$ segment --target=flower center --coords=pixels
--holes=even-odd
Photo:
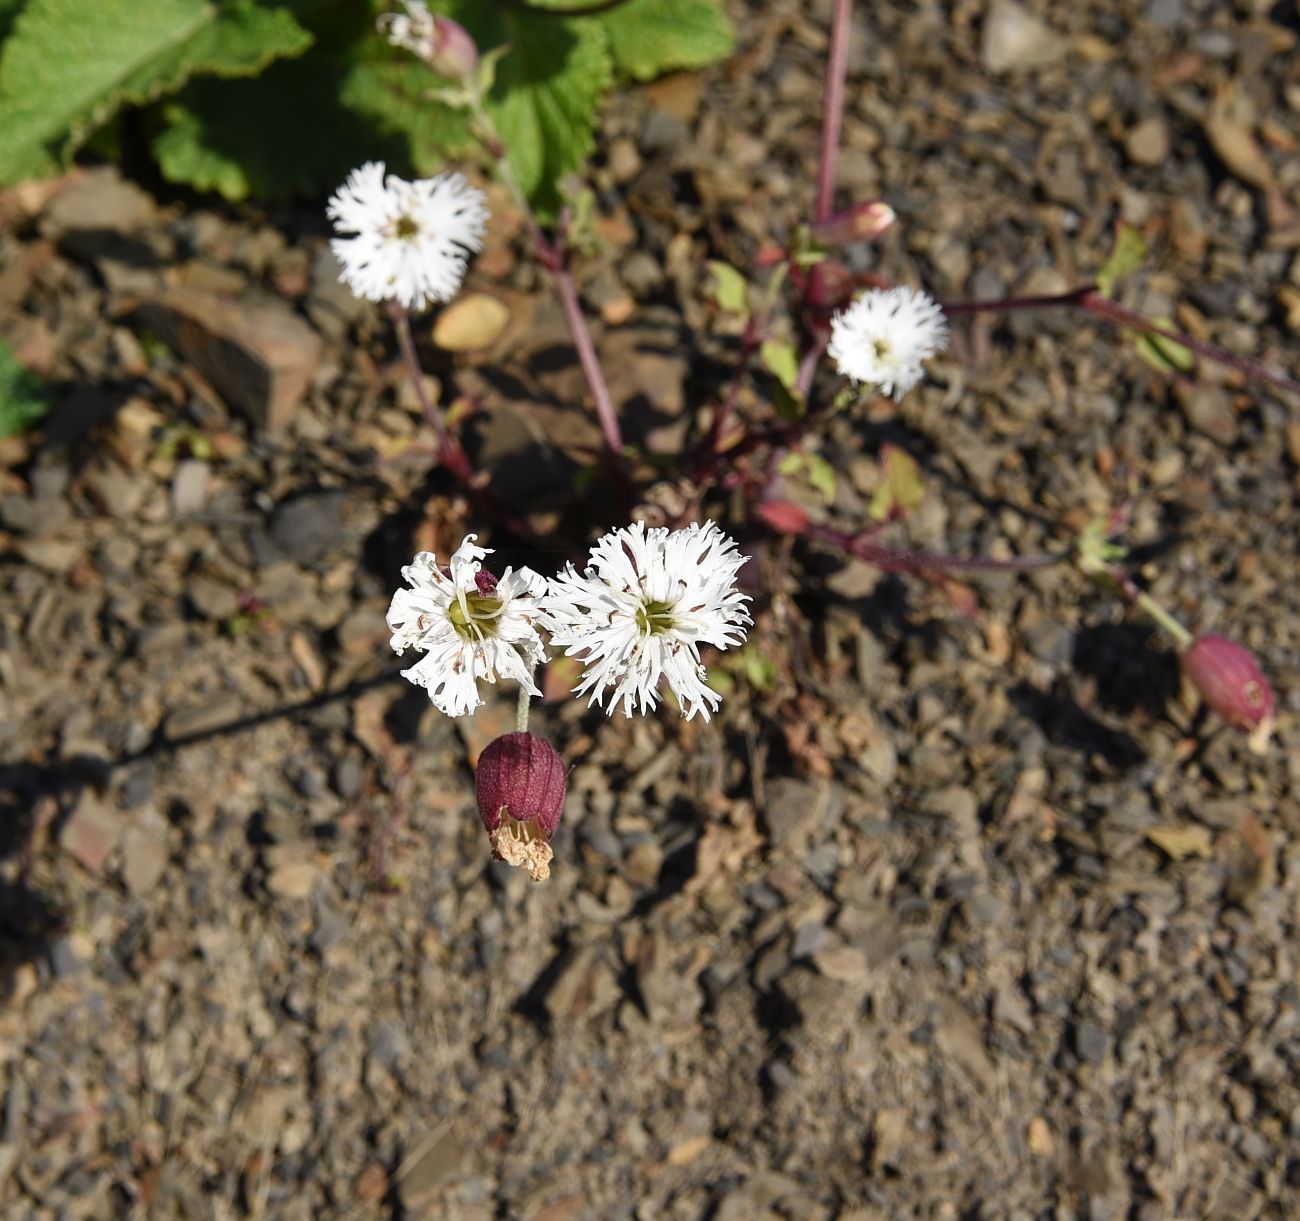
[[[656,600],[649,600],[638,607],[636,613],[637,626],[642,633],[648,636],[665,634],[674,628],[674,607],[667,602]]]
[[[493,636],[496,630],[496,621],[502,609],[501,599],[495,594],[486,594],[467,592],[460,595],[450,603],[448,617],[458,635],[466,641],[474,641]]]
[[[888,340],[878,338],[873,341],[874,353],[878,361],[883,361],[888,360],[892,355],[891,346]]]
[[[411,241],[419,235],[420,229],[418,223],[409,215],[403,214],[396,221],[394,227],[394,234],[397,239],[404,241]]]

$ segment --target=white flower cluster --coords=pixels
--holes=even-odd
[[[827,349],[841,374],[857,382],[877,387],[881,392],[899,399],[923,378],[923,362],[947,346],[947,320],[940,305],[922,291],[897,287],[886,290],[870,289],[857,298],[851,305],[833,317],[831,338]]]
[[[714,522],[673,531],[636,524],[609,532],[592,547],[589,564],[581,574],[570,565],[550,582],[528,569],[508,570],[498,579],[481,567],[487,552],[469,534],[444,568],[431,553],[420,553],[402,574],[411,587],[398,590],[387,613],[393,648],[400,653],[413,646],[426,655],[402,675],[427,689],[434,704],[447,715],[462,716],[481,704],[478,680],[512,679],[536,696],[532,670],[546,655],[539,628],[546,630],[552,645],[585,664],[576,692],[612,712],[620,704],[625,715],[655,709],[665,678],[685,717],[710,717],[721,699],[707,684],[699,650],[703,644],[722,649],[742,643],[750,619],[735,580],[745,558]]]
[[[433,301],[449,301],[460,288],[469,255],[480,250],[488,212],[484,195],[457,173],[443,173],[433,178],[407,181],[386,172],[384,162],[369,162],[353,172],[328,203],[327,212],[339,235],[330,244],[341,265],[340,277],[358,297],[379,302],[394,300],[407,308],[420,309]]]

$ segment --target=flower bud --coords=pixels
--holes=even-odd
[[[868,241],[875,240],[892,227],[897,218],[893,209],[882,201],[877,200],[859,204],[812,226],[812,236],[817,243],[826,248],[832,248],[857,241]]]
[[[566,769],[563,761],[551,744],[531,733],[517,732],[498,737],[485,748],[479,758],[476,776],[476,795],[480,817],[488,833],[495,858],[526,869],[536,882],[548,878],[552,851],[548,843],[560,823],[566,791]]]
[[[1182,652],[1181,661],[1184,672],[1208,705],[1234,727],[1249,733],[1260,742],[1266,741],[1272,727],[1275,706],[1273,693],[1254,656],[1247,648],[1232,640],[1215,634],[1203,634]]]
[[[433,34],[426,60],[434,72],[451,80],[468,80],[478,68],[479,58],[477,47],[469,33],[459,24],[447,18],[435,16]]]
[[[422,0],[403,0],[406,14],[388,14],[380,18],[379,28],[392,45],[410,51],[425,61],[435,73],[451,80],[468,80],[477,69],[479,61],[478,50],[472,38],[461,25],[443,16],[432,14]]]

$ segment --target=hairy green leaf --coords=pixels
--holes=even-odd
[[[192,76],[207,73],[233,77],[255,73],[276,57],[302,54],[312,39],[286,8],[265,6],[250,0],[227,0],[220,4],[197,0],[132,0],[131,4],[86,0],[29,0],[17,14],[0,56],[0,110],[6,117],[0,128],[0,181],[56,171],[76,145],[124,104],[149,102],[176,89]]]
[[[500,135],[519,185],[545,220],[553,216],[561,203],[560,183],[566,175],[580,168],[593,147],[597,105],[612,80],[611,60],[602,28],[594,19],[564,19],[513,7],[497,8],[477,0],[438,5],[466,26],[482,51],[508,42],[511,50],[501,59],[486,105]]]
[[[48,391],[45,385],[18,362],[9,345],[0,338],[0,437],[21,433],[35,425],[48,411],[50,404]]]
[[[234,201],[250,196],[277,199],[297,193],[320,193],[340,184],[351,169],[368,160],[384,160],[394,172],[427,175],[445,168],[447,158],[468,151],[471,142],[463,113],[425,96],[441,82],[414,56],[393,52],[375,31],[375,19],[386,5],[318,2],[304,18],[316,44],[304,58],[276,63],[255,79],[227,82],[196,79],[164,110],[165,126],[152,145],[166,178],[204,190],[216,190]]]
[[[734,30],[717,0],[629,0],[597,18],[605,32],[616,69],[638,80],[648,80],[667,71],[701,67],[729,55],[734,41]]]

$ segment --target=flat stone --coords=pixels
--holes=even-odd
[[[258,427],[275,433],[287,426],[309,385],[321,358],[322,340],[315,330],[284,303],[275,300],[238,302],[194,290],[176,289],[140,304],[134,312],[135,318],[165,341],[183,359],[191,363],[224,399]]]
[[[74,857],[84,868],[93,873],[99,873],[118,842],[122,829],[122,820],[119,814],[91,793],[84,793],[61,829],[58,838],[60,847]]]
[[[142,189],[122,179],[116,168],[109,166],[85,171],[70,185],[53,199],[42,215],[41,230],[46,236],[57,237],[70,232],[87,230],[98,231],[131,232],[147,226],[154,220],[155,210],[153,201]]]
[[[132,895],[143,896],[155,888],[165,871],[169,859],[168,826],[165,820],[153,810],[143,812],[132,821],[122,838],[122,879]]]

